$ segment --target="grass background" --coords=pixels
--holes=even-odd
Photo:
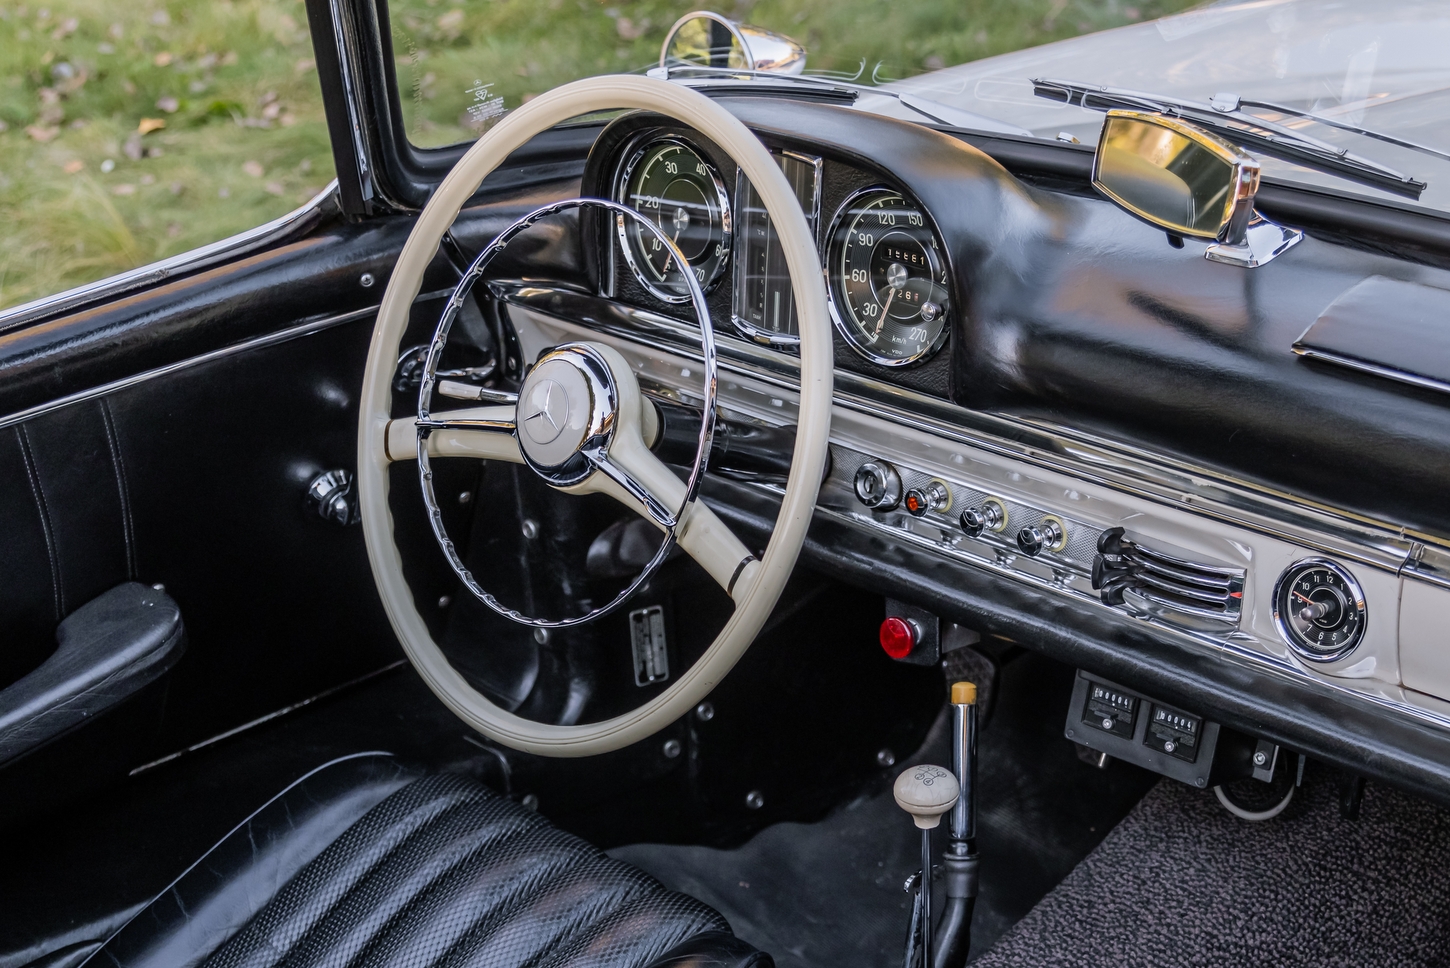
[[[332,162],[302,0],[154,0],[117,4],[94,0],[0,1],[0,309],[204,245],[277,217],[307,200],[332,178]],[[473,137],[466,112],[480,97],[500,97],[507,108],[580,75],[642,69],[655,61],[666,28],[701,0],[394,0],[390,7],[407,130],[418,144],[435,145]],[[802,40],[810,52],[808,68],[897,77],[1169,13],[1191,5],[1188,0],[732,0],[719,11]]]

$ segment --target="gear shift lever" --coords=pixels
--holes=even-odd
[[[921,968],[931,968],[931,914],[930,891],[932,863],[931,833],[940,823],[941,817],[957,803],[960,793],[959,783],[951,771],[938,766],[924,764],[907,768],[896,781],[892,790],[897,804],[911,815],[916,826],[922,831],[922,868],[919,881],[916,924],[909,940],[906,968],[911,968],[912,940],[921,954]]]

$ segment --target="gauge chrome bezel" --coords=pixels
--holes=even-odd
[[[902,368],[925,362],[937,354],[949,338],[956,299],[949,286],[953,274],[951,264],[934,221],[921,204],[907,193],[889,185],[877,184],[854,191],[838,206],[823,240],[824,248],[824,274],[828,292],[828,307],[836,329],[854,351],[869,362],[888,368]],[[860,344],[837,304],[837,289],[833,265],[834,247],[837,231],[857,200],[866,195],[879,192],[894,195],[913,206],[923,219],[924,227],[931,233],[937,252],[945,267],[948,282],[949,304],[948,311],[943,313],[941,330],[929,345],[920,352],[909,357],[883,357]]]
[[[1309,662],[1324,664],[1339,661],[1349,656],[1362,644],[1368,629],[1368,604],[1362,587],[1346,567],[1331,559],[1322,557],[1310,557],[1296,561],[1284,570],[1275,583],[1271,602],[1273,623],[1281,638],[1297,656]],[[1281,596],[1286,583],[1296,580],[1311,568],[1322,568],[1333,573],[1342,581],[1355,598],[1351,603],[1361,615],[1360,631],[1352,640],[1332,653],[1315,652],[1301,645],[1280,606]]]
[[[736,257],[733,261],[736,277],[732,279],[731,306],[731,324],[738,334],[758,344],[779,348],[799,348],[799,336],[784,335],[759,329],[739,315],[739,277],[743,263]],[[812,197],[810,210],[805,213],[817,241],[817,259],[821,258],[820,220],[822,205],[824,161],[821,157],[783,149],[770,148],[771,154],[789,158],[810,166],[813,171]],[[743,198],[748,181],[743,171],[737,170],[736,199]],[[743,233],[734,240],[735,247],[743,246],[746,240]]]
[[[617,171],[613,188],[613,201],[626,205],[627,186],[634,171],[647,152],[663,144],[674,144],[694,153],[705,165],[715,189],[720,207],[723,235],[721,260],[710,277],[701,284],[707,294],[718,286],[732,263],[734,248],[732,205],[722,178],[715,163],[699,146],[676,134],[664,134],[657,131],[645,131],[630,140],[623,155],[627,160]],[[635,278],[651,295],[663,302],[676,305],[688,303],[691,298],[688,292],[682,294],[663,289],[638,263],[629,238],[625,217],[615,215],[616,237],[627,265]]]

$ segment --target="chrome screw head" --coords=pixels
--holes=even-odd
[[[895,764],[896,758],[892,750],[888,748],[884,748],[878,751],[875,758],[878,765],[882,767],[890,767]]]
[[[748,793],[745,798],[745,804],[748,809],[755,810],[761,809],[764,805],[765,801],[763,793],[758,790],[753,790]]]
[[[681,754],[682,748],[680,742],[676,739],[670,739],[665,741],[662,747],[662,752],[665,757],[669,759],[677,758]]]
[[[375,284],[376,280],[372,273],[363,273],[360,278],[360,283],[363,288],[370,288]]]
[[[525,519],[522,523],[522,533],[525,538],[529,540],[535,539],[538,535],[539,531],[538,523],[531,519]]]
[[[1262,751],[1256,751],[1253,756],[1253,761],[1255,765],[1262,766],[1267,762],[1267,754]]]
[[[708,702],[702,702],[695,708],[695,714],[698,719],[703,722],[707,722],[713,719],[715,715],[715,711],[712,704]]]

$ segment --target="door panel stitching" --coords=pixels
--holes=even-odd
[[[56,619],[59,623],[65,616],[65,607],[59,560],[51,521],[47,504],[35,465],[25,425],[16,426],[17,436],[28,479],[41,521],[43,534],[45,539],[51,572]]]
[[[134,541],[134,529],[127,477],[112,413],[108,399],[103,397],[99,402],[111,457],[115,474],[122,514],[123,532],[126,550],[127,574],[128,579],[135,580],[138,574],[137,558]]]

